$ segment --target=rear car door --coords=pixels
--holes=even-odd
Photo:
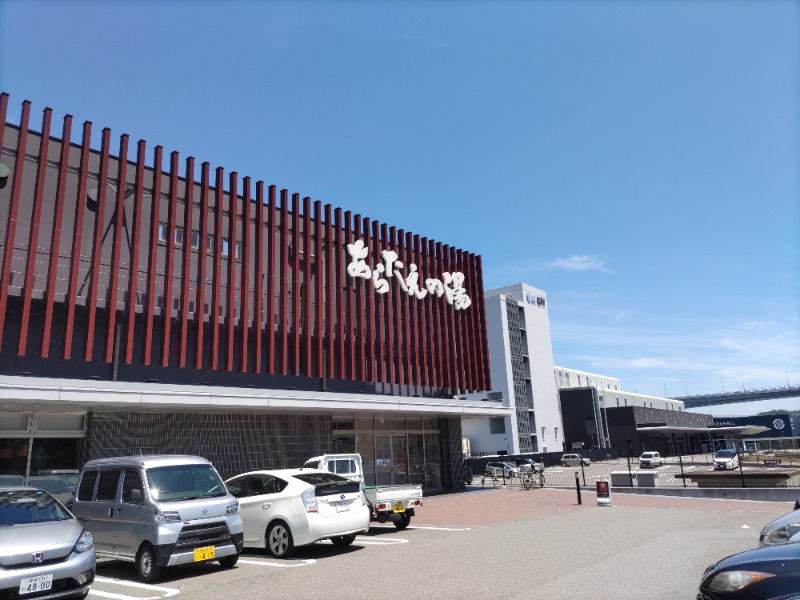
[[[90,524],[87,528],[91,531],[97,551],[113,553],[117,544],[116,537],[117,533],[116,510],[118,506],[118,491],[121,474],[121,469],[101,469],[98,474],[98,478],[94,497],[89,510],[89,519]]]

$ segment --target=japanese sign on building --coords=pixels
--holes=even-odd
[[[408,264],[408,271],[396,252],[384,249],[381,253],[382,262],[371,268],[365,260],[369,252],[361,239],[347,245],[347,251],[352,260],[347,267],[347,272],[350,277],[371,280],[376,293],[385,294],[389,292],[391,278],[396,281],[403,293],[421,300],[429,294],[439,297],[444,296],[447,302],[457,310],[466,310],[472,303],[463,286],[465,278],[463,272],[444,272],[440,278],[428,278],[424,280],[424,287],[420,286],[420,273],[416,264]]]

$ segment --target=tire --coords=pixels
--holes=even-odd
[[[356,538],[356,534],[349,534],[351,535],[337,536],[330,539],[334,546],[341,547],[345,547],[350,545],[354,542]]]
[[[403,530],[407,528],[410,523],[411,516],[405,513],[402,513],[399,519],[393,521],[395,527],[399,530]]]
[[[524,477],[522,481],[524,489],[526,490],[530,490],[532,486],[532,478],[528,477]]]
[[[266,549],[271,555],[277,558],[287,558],[293,553],[294,549],[293,539],[289,526],[282,522],[276,522],[269,526],[266,535]]]
[[[144,544],[137,555],[135,564],[138,577],[142,582],[149,583],[156,581],[161,576],[162,568],[156,564],[156,557],[154,548],[149,544]]]
[[[539,482],[540,488],[543,488],[545,485],[545,477],[543,473],[539,475]]]
[[[235,554],[230,556],[225,557],[219,560],[219,563],[223,569],[229,569],[234,567],[237,563],[239,558],[239,554]]]
[[[561,465],[565,467],[568,466],[567,463],[562,461],[561,464]]]

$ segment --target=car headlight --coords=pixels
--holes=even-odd
[[[75,551],[80,553],[85,552],[93,548],[93,538],[91,533],[84,529],[81,535],[75,545],[74,548]]]
[[[754,571],[729,571],[720,573],[713,577],[708,586],[711,591],[720,592],[729,592],[739,590],[758,582],[775,576],[774,574]]]
[[[156,510],[154,513],[154,520],[156,523],[161,522],[173,522],[182,521],[179,512],[175,511],[166,511]]]
[[[760,542],[763,544],[770,545],[781,544],[787,542],[800,532],[800,522],[790,523],[766,532],[762,532]]]
[[[239,513],[239,503],[240,502],[236,501],[227,506],[226,511],[226,515],[234,515]]]

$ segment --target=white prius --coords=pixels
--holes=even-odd
[[[357,535],[368,531],[370,518],[369,508],[358,483],[332,473],[315,469],[281,469],[256,471],[239,475],[226,481],[227,489],[240,501],[240,512],[244,525],[244,546],[264,548],[275,557],[288,557],[296,547],[307,545],[328,538],[336,546],[346,546],[352,544]]]

